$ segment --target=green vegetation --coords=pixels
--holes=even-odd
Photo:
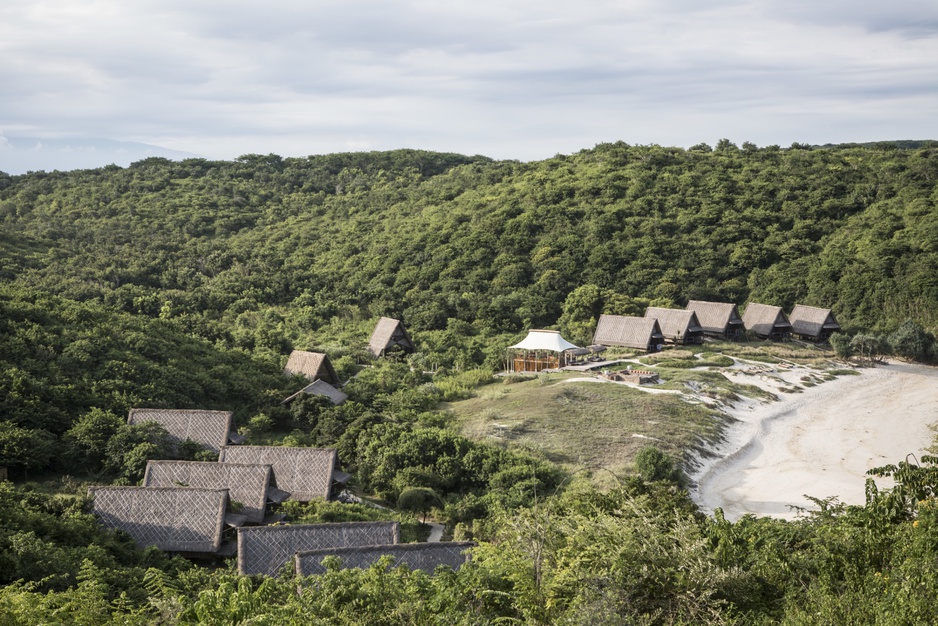
[[[895,466],[898,490],[870,493],[864,508],[827,503],[803,521],[708,519],[695,510],[673,471],[688,450],[719,435],[722,419],[704,405],[606,384],[567,382],[553,375],[492,381],[511,346],[531,327],[554,327],[585,345],[600,312],[641,315],[646,306],[679,306],[692,299],[830,306],[848,332],[831,340],[837,356],[874,361],[886,354],[933,363],[938,356],[938,251],[934,244],[938,144],[761,148],[724,141],[714,150],[609,144],[531,164],[408,150],[289,159],[251,154],[232,161],[146,159],[129,167],[0,177],[0,461],[14,481],[0,486],[0,624],[92,623],[97,624],[607,623],[678,624],[931,623],[937,613],[935,467]],[[208,458],[185,442],[171,442],[159,428],[127,426],[124,416],[134,406],[233,410],[237,427],[255,444],[333,446],[359,492],[445,522],[454,536],[482,541],[469,567],[432,577],[402,570],[333,571],[309,581],[254,580],[133,546],[126,536],[103,531],[87,511],[87,482],[136,482],[148,457]],[[695,390],[717,402],[766,393],[731,381],[716,370],[733,359],[808,364],[819,368],[803,386],[841,373],[828,368],[834,352],[791,345],[710,343],[699,350],[673,350],[648,358],[669,391]],[[282,406],[299,382],[280,372],[291,348],[326,351],[343,379],[350,399],[339,407],[308,396]],[[420,350],[408,359],[371,361],[364,348],[379,315],[403,318]],[[396,519],[401,513],[317,502],[283,507],[293,520]],[[419,526],[405,523],[405,538],[418,537]]]

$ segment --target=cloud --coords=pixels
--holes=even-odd
[[[723,137],[779,144],[937,136],[938,4],[916,0],[888,3],[730,0],[702,3],[690,0],[526,1],[322,0],[315,3],[160,0],[39,0],[0,6],[0,128],[35,137],[105,137],[149,143],[225,158],[248,152],[298,154],[368,148],[423,147],[514,158],[539,158],[612,140],[690,145]]]

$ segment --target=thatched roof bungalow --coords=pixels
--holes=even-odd
[[[437,543],[413,543],[382,546],[370,546],[315,550],[298,552],[295,557],[296,573],[300,576],[318,575],[327,571],[322,562],[326,557],[333,556],[340,558],[342,569],[355,568],[368,568],[385,555],[394,557],[394,566],[406,566],[412,570],[421,570],[431,575],[438,567],[444,566],[457,570],[470,560],[468,550],[477,545],[472,542],[439,542]]]
[[[323,380],[317,380],[303,388],[285,399],[282,404],[288,403],[294,400],[303,394],[320,396],[325,397],[331,401],[333,405],[339,405],[348,399],[348,395]]]
[[[272,474],[271,465],[202,462],[170,460],[151,460],[147,462],[143,483],[143,487],[183,487],[209,489],[228,489],[229,500],[242,504],[242,512],[247,522],[262,523],[264,519],[268,500],[268,490]]]
[[[306,502],[316,498],[329,499],[334,481],[334,468],[336,460],[336,451],[332,449],[308,448],[280,446],[226,446],[220,451],[219,461],[225,463],[254,464],[271,465],[276,488],[290,493],[289,499]]]
[[[657,319],[660,329],[666,340],[672,343],[684,345],[699,344],[703,343],[703,330],[694,311],[690,310],[671,309],[656,307],[647,307],[644,317]]]
[[[231,426],[232,422],[232,412],[194,409],[164,409],[134,408],[129,411],[128,423],[133,425],[148,422],[158,423],[174,438],[181,442],[189,439],[217,453],[221,448],[232,440]]]
[[[758,336],[775,340],[786,340],[790,335],[792,327],[781,307],[756,303],[749,303],[742,317],[747,331],[751,331]]]
[[[322,380],[333,385],[337,385],[341,382],[327,355],[322,353],[298,350],[293,350],[290,355],[283,372],[288,375],[302,375],[311,381]]]
[[[371,335],[368,350],[373,356],[379,357],[389,353],[401,352],[406,353],[412,353],[416,351],[413,343],[403,324],[400,320],[385,317],[381,317]]]
[[[735,304],[715,302],[690,300],[685,309],[693,311],[696,315],[704,333],[709,336],[727,339],[737,339],[745,332],[745,325]]]
[[[341,523],[248,527],[238,529],[238,568],[240,573],[246,575],[263,574],[273,577],[298,552],[351,547],[396,544],[400,538],[400,526],[398,522],[349,522]]]
[[[139,547],[155,546],[164,551],[191,553],[217,553],[221,547],[228,499],[228,490],[179,487],[165,488],[130,487],[102,487],[89,487],[89,493],[93,498],[92,510],[107,527],[121,530],[129,534]]]
[[[656,319],[637,317],[602,314],[599,319],[592,343],[607,346],[629,347],[652,352],[658,351],[664,342],[664,336]]]
[[[826,342],[834,332],[839,332],[841,328],[830,309],[821,308],[796,304],[789,317],[793,333],[804,339],[820,342]]]

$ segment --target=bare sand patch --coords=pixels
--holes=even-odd
[[[777,394],[779,401],[764,403],[745,401],[725,410],[739,421],[730,428],[725,441],[717,450],[714,458],[703,461],[692,477],[696,484],[691,496],[708,514],[719,506],[732,521],[747,514],[788,518],[797,517],[795,507],[814,508],[805,495],[817,498],[835,497],[847,504],[864,504],[866,471],[874,467],[901,461],[910,453],[920,457],[935,437],[929,426],[938,422],[938,368],[900,363],[892,363],[803,389],[800,393],[784,393],[779,390],[792,387],[817,371],[799,367],[747,376],[740,372],[728,374]]]

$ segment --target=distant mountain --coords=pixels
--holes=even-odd
[[[134,162],[150,157],[163,157],[176,160],[200,156],[195,154],[168,149],[153,145],[133,142],[125,142],[99,138],[43,139],[33,137],[7,136],[0,134],[0,170],[9,174],[22,174],[32,171],[63,171],[94,168],[114,164],[125,167]]]

